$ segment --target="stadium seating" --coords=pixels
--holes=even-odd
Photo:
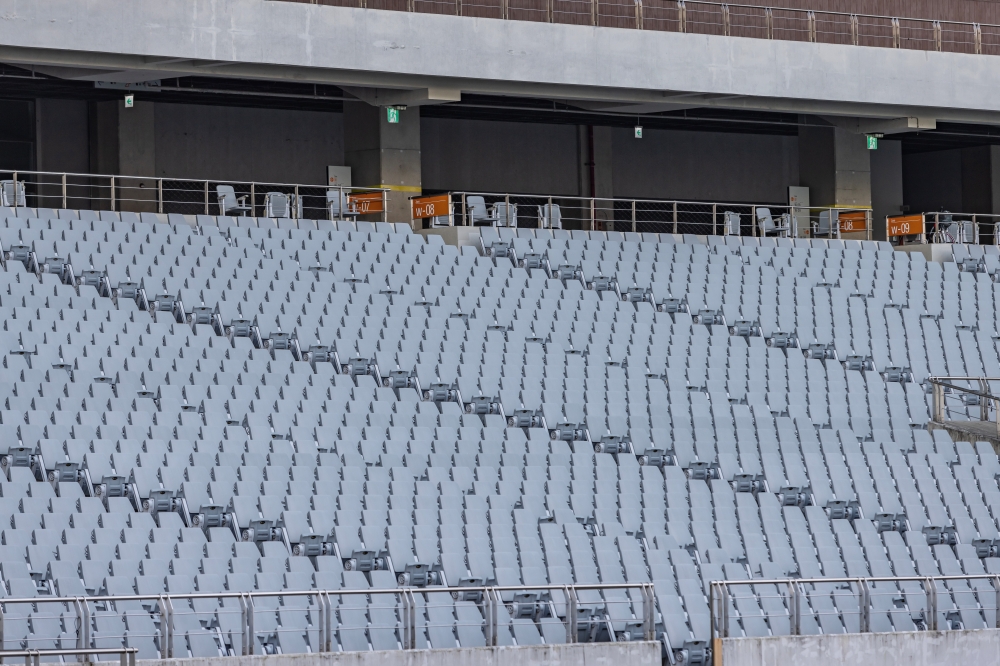
[[[925,378],[936,374],[1000,376],[996,342],[996,248],[961,248],[957,263],[938,264],[873,243],[482,228],[482,252],[411,234],[408,225],[147,215],[18,209],[0,225],[4,372],[0,387],[5,476],[0,474],[0,568],[8,597],[37,597],[41,602],[3,616],[5,649],[76,643],[72,609],[45,597],[244,591],[387,589],[433,571],[447,585],[653,582],[660,630],[674,649],[709,636],[708,582],[722,579],[1000,573],[994,547],[1000,506],[998,457],[988,444],[955,443],[941,431],[929,432]],[[238,649],[240,605],[201,598],[174,610],[173,656],[210,656]],[[400,613],[393,600],[337,597],[335,650],[395,649],[401,644]],[[260,605],[253,627],[260,650],[300,652],[317,650],[317,608],[303,596]],[[485,644],[476,600],[446,595],[419,612],[417,645],[437,648]],[[162,638],[146,604],[124,600],[94,610],[92,645],[129,645],[155,658]],[[858,618],[832,587],[816,586],[801,619],[803,632],[851,632]],[[501,644],[565,641],[558,600],[550,613],[519,617],[504,601]],[[992,626],[988,584],[941,590],[942,606],[966,627]],[[788,615],[778,598],[735,598],[747,636],[788,633]],[[920,595],[903,583],[895,595],[906,616],[877,606],[871,621],[877,631],[919,627]],[[622,633],[637,616],[635,597],[580,599]]]

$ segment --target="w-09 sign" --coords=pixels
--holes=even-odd
[[[924,234],[924,222],[923,215],[912,215],[889,217],[887,219],[887,237],[893,237],[920,234]]]
[[[448,215],[450,212],[450,198],[448,194],[439,195],[424,197],[418,197],[411,200],[412,212],[413,219],[421,219]]]

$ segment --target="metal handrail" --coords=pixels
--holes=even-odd
[[[554,584],[548,585],[439,586],[383,588],[379,589],[287,590],[276,592],[232,592],[169,594],[98,595],[78,597],[48,596],[0,599],[0,636],[2,636],[4,620],[11,607],[19,604],[62,603],[73,604],[80,619],[79,642],[89,642],[90,604],[144,601],[154,603],[159,609],[161,658],[175,657],[172,650],[175,605],[179,602],[201,599],[237,599],[240,603],[242,628],[243,654],[253,654],[255,649],[254,632],[255,599],[294,597],[316,597],[318,609],[319,652],[333,651],[332,641],[334,604],[332,597],[344,596],[393,595],[400,599],[402,625],[401,636],[404,649],[416,649],[419,644],[415,639],[417,606],[415,594],[450,594],[455,600],[478,595],[477,604],[483,606],[483,626],[489,645],[497,645],[499,617],[495,606],[504,603],[502,593],[561,592],[565,596],[567,642],[577,642],[580,623],[575,609],[582,605],[578,598],[578,591],[596,591],[635,590],[641,593],[642,633],[645,640],[656,640],[656,607],[655,589],[651,583],[593,584]],[[96,650],[84,647],[71,651],[54,651],[60,654],[111,654],[134,648]],[[604,599],[601,603],[609,605],[619,603],[633,604],[638,602],[626,597],[622,599]],[[4,655],[16,656],[22,653],[0,652],[0,664]],[[604,622],[600,619],[588,619],[587,622]],[[134,666],[134,653],[131,663],[122,666]],[[182,616],[190,611],[180,610]],[[537,604],[548,603],[536,599]],[[33,654],[38,651],[22,651]]]
[[[989,392],[989,381],[1000,381],[1000,377],[952,376],[930,376],[927,380],[932,386],[933,393],[932,420],[936,423],[944,425],[945,421],[945,388],[979,397],[980,421],[989,421],[989,404],[993,404],[997,414],[996,419],[998,430],[1000,430],[1000,397]],[[972,389],[951,383],[955,381],[965,381],[978,383],[980,390]]]
[[[870,620],[872,584],[919,583],[923,585],[927,604],[925,612],[928,630],[936,630],[938,613],[937,584],[955,581],[986,580],[993,584],[996,597],[996,608],[1000,608],[1000,574],[966,574],[958,575],[879,577],[844,577],[777,579],[759,579],[710,581],[709,600],[711,640],[730,637],[730,587],[772,585],[787,590],[787,605],[791,635],[798,635],[801,627],[801,608],[804,586],[814,584],[848,584],[857,586],[858,596],[859,629],[862,634],[871,632]],[[995,618],[996,628],[1000,629],[1000,611]],[[754,592],[755,599],[765,596]],[[988,608],[980,602],[979,609]]]
[[[477,222],[486,221],[490,226],[515,227],[520,215],[513,211],[519,205],[550,210],[554,204],[560,207],[563,220],[577,222],[584,230],[598,230],[601,225],[624,226],[637,233],[640,225],[657,224],[666,226],[662,231],[677,233],[683,228],[696,228],[697,235],[762,235],[757,213],[758,209],[769,209],[776,224],[784,225],[778,235],[785,237],[841,238],[842,225],[836,220],[864,213],[864,229],[855,229],[870,241],[872,236],[872,210],[870,206],[807,206],[777,203],[749,202],[718,202],[675,199],[593,197],[584,196],[473,191],[451,191],[442,194],[412,197],[414,203],[442,197],[448,197],[449,209],[442,213],[436,209],[431,226],[480,226]],[[504,203],[504,218],[477,219],[468,203],[468,197],[484,197],[488,205]],[[736,213],[742,229],[732,230],[726,219],[726,213]],[[418,223],[417,205],[411,208],[411,223]],[[827,231],[820,231],[824,212],[827,216]],[[577,217],[570,217],[570,211],[576,211]],[[691,221],[691,217],[699,217],[700,221]]]
[[[579,5],[589,5],[589,11],[572,11],[555,8],[551,0],[546,0],[546,9],[512,9],[506,0],[487,0],[472,4],[476,16],[488,15],[492,9],[498,19],[578,24],[585,15],[591,25],[647,30],[667,30],[682,33],[695,33],[758,37],[754,34],[737,34],[758,31],[761,39],[783,39],[795,41],[824,42],[819,36],[830,35],[841,40],[844,45],[859,45],[934,51],[968,51],[974,54],[983,54],[983,29],[997,38],[989,51],[1000,54],[1000,24],[903,17],[751,4],[736,4],[706,0],[663,0],[659,3],[646,2],[644,8],[634,0],[611,3],[606,0],[580,0]],[[405,11],[441,13],[440,5],[451,5],[454,15],[463,16],[463,0],[439,0],[435,2],[416,2],[408,0]],[[787,26],[776,25],[775,12],[791,15],[801,25]],[[765,25],[735,25],[737,16],[763,21]],[[843,23],[843,30],[822,30],[820,25],[833,22]],[[917,30],[927,34],[919,37],[907,36],[903,30]],[[368,8],[367,0],[357,0],[359,8]],[[327,4],[321,0],[307,0],[313,4]]]
[[[892,237],[902,244],[951,243],[1000,245],[1000,214],[968,213],[945,211],[936,211],[886,216],[886,229],[888,234],[892,220],[908,221],[912,218],[920,217],[921,227],[916,233],[907,233]],[[959,236],[954,238],[948,235],[947,228],[952,225],[959,225]],[[969,223],[973,226],[971,238],[966,237],[962,226]],[[984,239],[982,230],[985,225],[987,235]]]
[[[221,205],[211,186],[227,185],[242,189],[237,195],[243,213],[250,212],[252,217],[266,216],[266,195],[271,189],[287,196],[287,216],[292,219],[325,219],[332,214],[326,196],[327,191],[339,192],[341,215],[359,216],[369,214],[368,209],[355,204],[355,209],[344,210],[351,196],[380,194],[381,211],[372,211],[381,214],[382,221],[387,221],[387,188],[312,184],[130,175],[0,169],[0,180],[10,185],[10,192],[4,191],[0,201],[10,208],[26,207],[122,211],[128,208],[138,212],[197,214],[209,215]],[[183,198],[170,199],[171,192],[185,194]],[[319,205],[306,206],[302,202],[309,198]],[[306,215],[306,211],[322,213],[318,215]]]

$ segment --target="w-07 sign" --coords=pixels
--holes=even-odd
[[[446,194],[423,197],[418,197],[411,200],[412,214],[412,219],[421,219],[442,216],[450,214],[450,196]]]

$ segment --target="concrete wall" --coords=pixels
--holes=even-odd
[[[966,631],[879,633],[724,639],[722,643],[722,666],[787,666],[793,664],[807,664],[811,666],[840,666],[862,664],[866,666],[940,666],[954,664],[1000,664],[1000,630],[972,630]]]
[[[142,661],[138,663],[162,666],[416,666],[661,666],[661,646],[660,642],[629,642],[625,643],[609,643],[486,648],[476,648],[333,653],[155,660]]]
[[[422,177],[424,190],[454,190],[571,195],[579,194],[577,155],[577,127],[573,125],[557,125],[433,118],[421,118]]]
[[[88,117],[87,103],[81,100],[39,99],[35,103],[36,125],[36,160],[37,170],[83,173],[87,172],[89,168]]]
[[[326,166],[344,164],[343,124],[342,114],[310,111],[155,103],[156,176],[325,184],[327,177]]]
[[[903,168],[904,202],[912,213],[937,211],[943,209],[963,213],[962,186],[962,152],[958,149],[902,155]]]
[[[995,122],[1000,115],[1000,71],[992,56],[676,33],[487,19],[255,0],[192,0],[182,3],[123,0],[0,0],[0,57],[5,63],[103,68],[125,80],[157,79],[177,75],[255,77],[348,85],[427,89],[431,87],[490,94],[532,94],[545,97],[670,103],[672,93],[693,93],[674,100],[677,104],[777,110],[798,113],[834,113],[893,118],[909,116],[972,122]]]
[[[788,203],[787,186],[799,184],[797,137],[705,132],[644,130],[643,139],[635,139],[632,128],[615,128],[613,145],[614,191],[615,197],[646,198],[673,198],[712,201]]]
[[[646,130],[642,139],[635,139],[632,128],[594,127],[594,172],[598,196],[786,203],[788,186],[798,182],[797,137],[709,132]],[[588,128],[574,126],[431,118],[421,119],[422,169],[425,190],[460,190],[567,195],[589,195]]]

